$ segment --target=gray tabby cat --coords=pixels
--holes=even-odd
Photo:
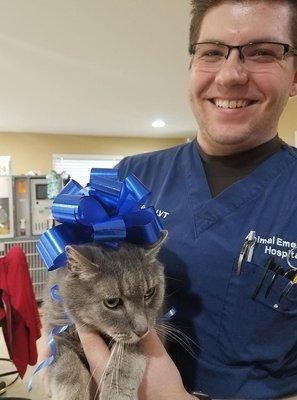
[[[87,363],[75,327],[95,331],[112,343],[112,356],[103,376],[100,386],[99,400],[136,400],[138,389],[145,369],[146,361],[139,341],[154,325],[162,310],[165,287],[164,267],[156,258],[162,243],[168,234],[164,232],[158,243],[146,249],[136,245],[123,242],[118,251],[101,246],[66,246],[67,266],[49,273],[49,283],[45,293],[43,312],[45,329],[49,332],[54,326],[65,325],[64,316],[66,312],[75,324],[65,332],[55,336],[58,350],[57,358],[47,371],[53,400],[92,400],[96,398],[91,393],[91,378]],[[59,284],[60,294],[63,298],[63,302],[54,301],[49,294],[49,290],[55,283]]]

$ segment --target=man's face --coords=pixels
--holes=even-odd
[[[278,121],[289,97],[297,94],[297,73],[294,67],[294,57],[288,57],[283,60],[269,64],[265,71],[249,72],[239,57],[238,50],[232,50],[228,58],[217,72],[207,72],[199,70],[195,62],[190,67],[190,98],[192,110],[199,125],[198,141],[203,150],[210,154],[222,155],[250,149],[267,141],[275,136],[277,132]],[[241,45],[257,41],[271,41],[292,44],[290,33],[291,20],[290,15],[291,11],[289,6],[283,2],[272,3],[251,1],[243,4],[224,3],[208,11],[203,20],[199,37],[196,42],[216,41],[230,45]],[[222,100],[245,100],[243,108],[223,108],[222,104],[231,104]]]

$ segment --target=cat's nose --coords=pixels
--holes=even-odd
[[[149,330],[147,326],[146,327],[140,328],[139,328],[134,331],[137,336],[141,339],[145,337],[148,334]]]

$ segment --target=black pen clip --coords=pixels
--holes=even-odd
[[[278,275],[283,275],[284,271],[282,267],[278,266],[275,270],[274,274],[268,287],[265,293],[264,297],[267,298],[274,284],[275,280],[276,280]]]
[[[264,282],[266,277],[269,270],[275,270],[276,266],[275,260],[273,256],[272,256],[268,258],[264,266],[264,270],[261,278],[253,293],[252,298],[254,301],[257,296]]]

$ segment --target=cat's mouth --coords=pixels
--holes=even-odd
[[[139,338],[139,337],[135,335],[136,336],[132,335],[134,336],[126,336],[121,338],[117,338],[116,340],[118,343],[125,344],[134,344],[141,340],[141,338]]]
[[[123,344],[134,344],[140,341],[141,340],[148,334],[149,330],[140,336],[135,333],[129,334],[119,334],[114,336],[113,339],[116,342]]]

